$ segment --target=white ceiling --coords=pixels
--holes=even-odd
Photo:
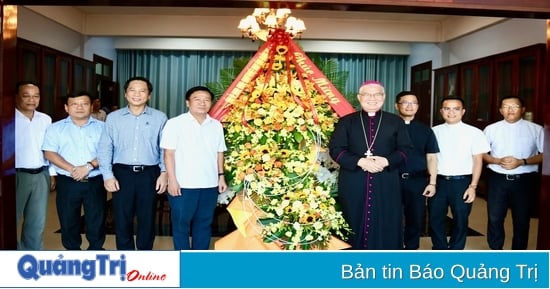
[[[240,19],[251,13],[251,8],[220,8],[172,7],[68,6],[25,6],[30,9],[84,35],[95,36],[194,37],[223,37],[230,38],[241,37],[236,27]],[[304,39],[349,40],[414,42],[442,42],[451,40],[500,22],[504,18],[490,17],[459,16],[424,14],[312,10],[293,10],[293,16],[304,19],[307,29],[303,36]]]
[[[208,8],[186,7],[132,7],[110,6],[73,6],[77,9],[88,15],[92,14],[131,15],[138,15],[142,14],[155,15],[194,15],[217,16],[227,16],[231,15],[238,16],[245,16],[243,12],[251,14],[252,10],[245,8]],[[395,19],[418,21],[441,21],[449,17],[448,15],[420,14],[394,13],[370,12],[337,11],[333,10],[305,10],[293,10],[293,15],[304,17],[317,17],[321,16],[326,18],[335,19],[342,19],[349,18],[360,19],[367,18],[379,20],[397,20]]]

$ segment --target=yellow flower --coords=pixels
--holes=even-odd
[[[315,90],[315,85],[306,77],[300,80],[287,46],[279,44],[275,50],[275,60],[270,67],[266,64],[263,69],[265,73],[258,76],[249,84],[240,97],[233,98],[233,109],[222,119],[228,150],[225,160],[228,183],[232,189],[239,191],[244,189],[264,215],[258,222],[262,225],[262,235],[265,242],[277,242],[287,249],[302,249],[325,248],[333,234],[345,240],[345,233],[350,230],[341,213],[335,209],[335,200],[331,195],[336,185],[337,166],[328,156],[326,148],[331,134],[338,119],[323,93]]]

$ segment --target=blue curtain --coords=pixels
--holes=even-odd
[[[232,66],[235,58],[253,56],[254,52],[216,51],[181,51],[159,50],[117,50],[117,80],[120,84],[120,105],[125,105],[123,86],[127,79],[136,76],[142,76],[148,78],[153,85],[153,92],[149,104],[150,106],[165,112],[169,118],[178,115],[188,110],[185,104],[185,92],[193,86],[204,85],[208,82],[218,82],[220,69]]]
[[[232,67],[234,59],[244,57],[252,57],[255,52],[245,51],[206,51],[168,50],[117,50],[117,80],[120,84],[120,105],[125,105],[123,85],[128,78],[135,76],[143,76],[149,78],[154,88],[149,105],[166,113],[169,118],[187,111],[184,98],[186,90],[197,85],[204,85],[209,82],[220,82],[220,77],[219,73],[222,68]],[[320,57],[336,59],[340,70],[349,72],[349,76],[344,93],[352,105],[357,106],[356,94],[360,85],[366,80],[377,80],[383,83],[386,89],[386,103],[382,109],[393,112],[395,96],[400,91],[405,89],[407,73],[407,56],[350,54],[339,54],[321,53]]]

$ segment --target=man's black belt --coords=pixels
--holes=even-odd
[[[38,174],[49,168],[47,166],[43,166],[43,167],[31,169],[27,168],[16,168],[16,172],[20,172],[32,174]]]
[[[114,167],[120,168],[131,171],[137,173],[142,172],[149,169],[152,169],[159,166],[157,165],[134,165],[118,164],[114,164]]]
[[[414,172],[404,172],[400,174],[400,177],[403,179],[418,178],[423,177],[427,177],[429,174],[425,171],[418,171]]]
[[[455,175],[451,176],[443,175],[437,175],[437,177],[446,180],[460,180],[465,179],[471,177],[471,175]]]
[[[523,177],[524,178],[528,175],[536,174],[534,172],[532,173],[514,174],[504,174],[498,173],[493,171],[493,173],[503,178],[508,181],[512,181],[519,180]]]

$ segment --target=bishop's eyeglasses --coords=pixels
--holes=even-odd
[[[358,95],[362,97],[373,98],[379,100],[383,98],[385,94],[381,92],[377,92],[379,93],[359,93]]]

